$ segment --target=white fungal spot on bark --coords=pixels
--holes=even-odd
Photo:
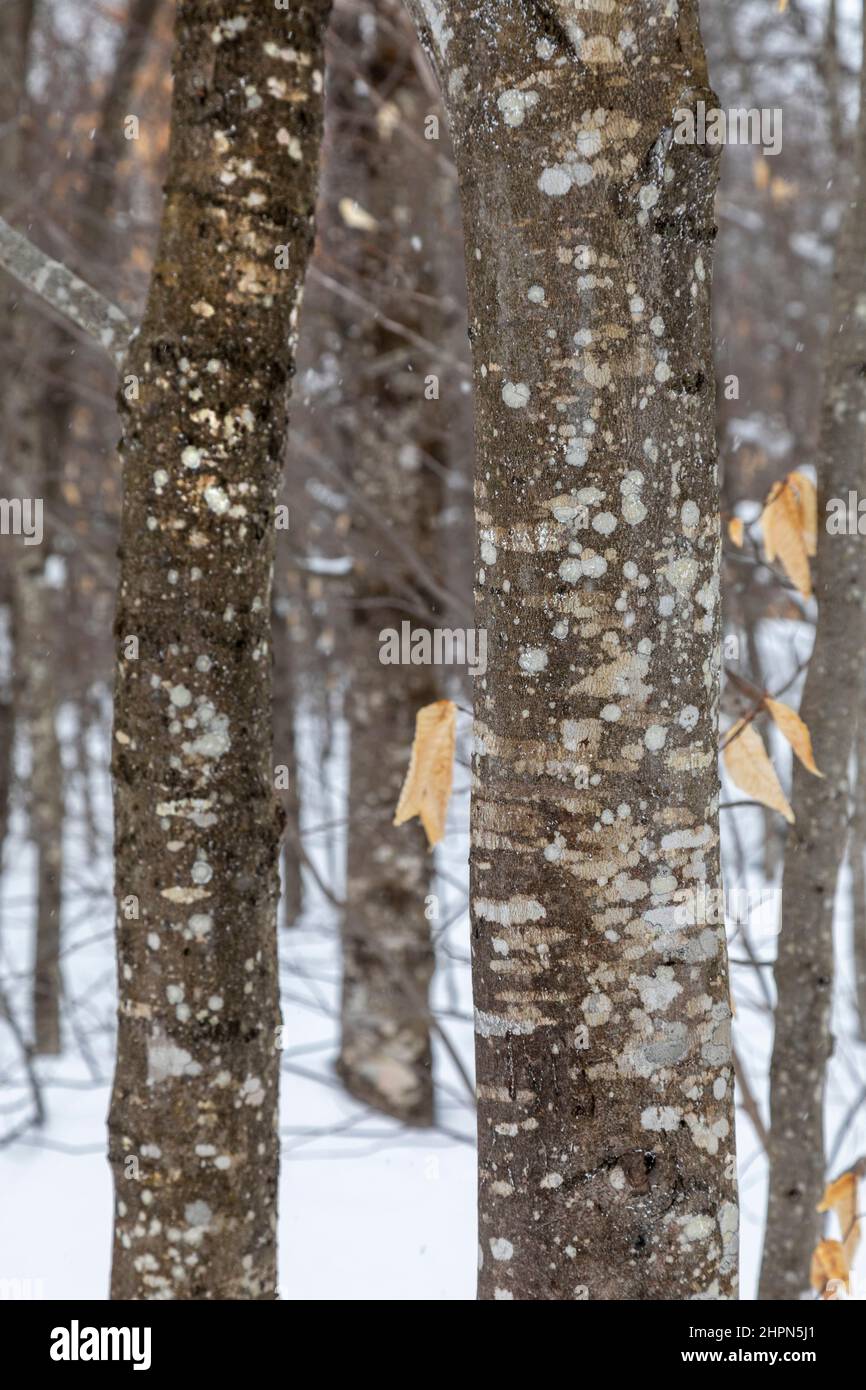
[[[678,717],[678,724],[689,733],[696,727],[699,720],[699,710],[694,705],[686,705],[681,710]]]
[[[683,557],[670,562],[663,570],[663,573],[675,589],[685,597],[689,597],[700,572],[699,563],[693,557]]]
[[[631,526],[636,526],[644,520],[647,514],[647,510],[641,499],[641,491],[644,481],[644,475],[638,470],[630,470],[620,484],[620,489],[622,496],[622,508],[624,520]]]
[[[709,826],[704,826],[698,829],[683,829],[670,832],[662,837],[661,844],[661,849],[665,851],[670,850],[700,848],[710,843],[712,836],[712,832]]]
[[[213,918],[208,914],[203,914],[194,914],[189,918],[188,927],[194,939],[200,941],[207,937],[211,931],[213,926]]]
[[[664,726],[657,724],[652,724],[647,729],[644,736],[644,744],[649,751],[658,751],[664,746],[667,735],[667,730]]]
[[[655,1132],[673,1131],[679,1128],[682,1112],[679,1108],[669,1106],[650,1106],[643,1110],[641,1116],[641,1125],[643,1129]]]
[[[530,389],[527,383],[506,381],[502,388],[502,398],[505,404],[511,408],[516,409],[523,408],[528,404],[530,397]]]
[[[617,519],[611,512],[602,512],[593,518],[592,525],[593,529],[599,533],[606,536],[612,534],[617,525]]]
[[[495,900],[478,898],[473,901],[473,906],[476,916],[480,919],[507,926],[543,920],[546,916],[546,910],[537,900],[520,894],[516,894],[506,900]]]
[[[548,652],[543,648],[522,648],[518,660],[518,664],[521,670],[528,674],[536,674],[545,670],[548,664]]]
[[[563,1176],[556,1172],[549,1172],[543,1176],[539,1183],[540,1188],[546,1190],[554,1190],[562,1186],[563,1182]]]
[[[613,1010],[613,1003],[605,993],[591,993],[582,1000],[581,1007],[586,1023],[591,1027],[599,1026],[607,1023]]]
[[[291,135],[285,128],[280,128],[277,133],[277,143],[286,148],[289,155],[294,161],[299,162],[302,160],[303,152],[300,140],[295,136]]]
[[[543,304],[545,301],[545,291],[543,287],[539,285],[531,285],[527,292],[527,297],[533,304]]]
[[[697,1148],[704,1150],[711,1156],[719,1151],[720,1141],[724,1140],[728,1135],[730,1127],[727,1119],[723,1117],[710,1124],[699,1117],[690,1113],[685,1116],[692,1139]]]
[[[527,112],[531,110],[539,101],[538,92],[509,89],[502,93],[497,100],[497,105],[507,126],[516,127],[523,124]]]
[[[202,1071],[201,1065],[193,1060],[190,1053],[163,1036],[159,1034],[147,1040],[147,1076],[148,1084],[157,1084],[170,1078],[191,1077],[198,1076]]]
[[[575,583],[581,578],[583,571],[580,559],[570,557],[563,561],[558,568],[558,573],[561,578],[569,583]]]
[[[161,890],[161,896],[171,902],[186,904],[197,901],[210,896],[208,892],[201,888],[192,888],[185,886],[174,886],[167,889]]]
[[[213,1219],[213,1212],[208,1203],[202,1200],[198,1200],[186,1205],[184,1209],[184,1218],[191,1227],[208,1229]]]
[[[568,465],[576,467],[583,467],[587,462],[589,455],[589,444],[585,439],[579,438],[570,442],[565,455],[565,461]]]
[[[711,1216],[704,1214],[699,1214],[685,1220],[681,1234],[683,1240],[689,1243],[708,1240],[715,1233],[715,1222]]]
[[[673,968],[661,965],[654,976],[637,976],[632,981],[640,994],[643,1007],[649,1013],[664,1012],[682,991],[682,986],[675,981]]]
[[[512,1259],[514,1252],[513,1244],[508,1240],[502,1237],[497,1237],[489,1239],[489,1245],[493,1258],[498,1261],[505,1262]]]
[[[230,500],[224,489],[217,485],[212,484],[204,489],[204,498],[209,508],[218,515],[222,515],[226,513],[230,506]]]
[[[544,169],[538,180],[538,187],[541,192],[552,197],[561,197],[568,193],[572,185],[572,179],[566,168],[560,165],[554,165]]]
[[[211,760],[217,760],[226,754],[231,746],[231,741],[228,731],[228,717],[217,713],[209,723],[208,731],[193,741],[181,745],[185,754],[198,756]]]
[[[261,1080],[248,1074],[241,1088],[241,1095],[243,1103],[254,1108],[258,1108],[264,1103],[265,1093]]]
[[[601,709],[600,714],[601,719],[611,723],[616,722],[621,718],[622,711],[619,705],[611,703],[606,705]]]
[[[584,576],[594,579],[601,578],[607,570],[607,562],[603,556],[590,551],[585,551],[582,556],[580,562],[581,571]]]
[[[535,1032],[536,1024],[533,1019],[508,1019],[476,1009],[475,1014],[475,1030],[478,1035],[485,1038],[494,1037],[529,1035]],[[497,1132],[517,1134],[516,1126],[512,1129],[501,1129],[497,1125]]]
[[[566,845],[566,842],[563,836],[557,832],[553,841],[544,848],[544,858],[549,862],[558,862],[562,857],[562,853]]]

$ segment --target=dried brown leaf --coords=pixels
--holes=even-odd
[[[752,723],[740,720],[732,728],[727,736],[723,756],[725,766],[733,782],[751,798],[781,813],[789,823],[794,823],[794,814],[785,796],[760,735]]]
[[[783,702],[767,697],[764,702],[767,709],[778,728],[793,749],[795,754],[806,769],[818,777],[824,777],[815,763],[810,733],[806,724],[792,708]]]
[[[753,179],[755,187],[758,191],[763,191],[768,188],[770,181],[770,167],[765,158],[759,155],[754,160],[752,166]]]
[[[800,519],[801,533],[803,537],[807,555],[815,556],[817,552],[817,525],[818,501],[815,485],[807,475],[796,470],[787,475],[787,482],[794,492]]]
[[[409,767],[399,799],[393,824],[399,826],[415,816],[420,818],[431,848],[444,837],[446,815],[452,787],[456,728],[456,706],[451,700],[440,700],[422,708],[417,712],[415,734]]]
[[[728,536],[732,543],[738,548],[742,548],[744,541],[744,522],[742,518],[736,517],[732,517],[728,523]]]
[[[826,1238],[818,1243],[812,1257],[810,1279],[812,1287],[820,1292],[824,1290],[830,1280],[839,1280],[844,1282],[846,1289],[849,1273],[849,1267],[841,1241]]]
[[[821,1201],[816,1208],[819,1213],[833,1211],[838,1219],[844,1253],[850,1268],[860,1239],[860,1226],[857,1214],[858,1186],[858,1177],[852,1170],[827,1185]]]
[[[767,558],[771,562],[778,558],[790,580],[803,597],[808,598],[812,593],[811,579],[808,556],[802,530],[800,510],[794,489],[784,480],[774,484],[769,493],[761,516],[761,524]]]

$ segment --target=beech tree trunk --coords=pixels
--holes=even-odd
[[[862,707],[863,650],[866,639],[866,600],[862,535],[830,534],[826,528],[828,500],[866,491],[866,312],[866,56],[866,32],[864,28],[858,131],[850,197],[838,236],[818,456],[818,539],[813,578],[819,619],[799,712],[812,734],[815,760],[824,778],[813,777],[795,759],[791,803],[796,819],[788,834],[783,872],[779,943],[775,971],[777,998],[770,1083],[769,1186],[767,1221],[759,1293],[761,1300],[787,1300],[808,1290],[811,1256],[822,1232],[823,1219],[815,1210],[825,1183],[824,1102],[827,1066],[833,1047],[831,1020],[834,970],[833,912],[836,887],[847,838],[849,810],[849,773],[856,722],[853,713]],[[855,830],[851,853],[859,852]]]
[[[61,1052],[59,960],[62,868],[63,772],[55,724],[56,686],[52,647],[53,610],[51,590],[46,584],[46,566],[50,553],[50,526],[44,517],[42,543],[27,545],[19,538],[10,568],[16,677],[14,684],[18,728],[26,732],[29,746],[28,820],[36,857],[33,947],[33,1037],[35,1052],[53,1056]],[[44,360],[45,324],[18,287],[4,297],[11,319],[9,376],[5,384],[5,467],[9,495],[41,500],[48,511],[58,462],[49,454],[39,370]],[[13,0],[3,9],[0,42],[8,69],[0,104],[0,126],[4,131],[0,168],[4,199],[11,204],[28,180],[27,141],[22,131],[34,9],[33,0]]]
[[[286,927],[294,927],[303,910],[303,882],[301,870],[301,810],[295,730],[295,722],[298,705],[298,686],[294,671],[296,656],[292,649],[293,640],[286,614],[275,595],[272,604],[273,678],[273,727],[275,767],[284,770],[276,783],[284,819],[284,840],[281,857],[281,880],[284,923]]]
[[[419,823],[395,829],[392,820],[408,765],[418,708],[440,697],[436,671],[429,666],[381,665],[379,632],[407,620],[424,629],[435,606],[409,564],[389,547],[390,532],[429,568],[434,565],[435,523],[440,507],[440,487],[429,456],[445,404],[425,398],[425,378],[432,365],[371,308],[366,314],[351,305],[342,314],[342,368],[349,389],[340,409],[349,484],[355,498],[349,544],[353,558],[350,686],[346,705],[350,729],[350,771],[346,909],[342,935],[341,1038],[337,1069],[348,1090],[360,1100],[409,1124],[431,1125],[434,1105],[428,995],[435,958],[425,908],[433,860]],[[332,214],[324,244],[332,260],[351,276],[351,286],[409,333],[434,335],[437,322],[435,256],[437,205],[443,194],[433,146],[419,151],[427,108],[420,76],[412,58],[418,44],[400,0],[360,4],[349,2],[335,10],[334,59],[329,78]],[[350,198],[368,221],[365,227],[350,225],[339,212]]]
[[[737,1256],[730,1014],[723,926],[694,910],[695,891],[719,889],[717,744],[719,533],[710,319],[710,279],[718,150],[672,141],[676,110],[712,98],[693,4],[508,0],[481,6],[453,0],[408,0],[437,68],[448,109],[462,191],[476,400],[477,625],[488,630],[488,672],[477,693],[472,830],[472,924],[479,1111],[479,1296],[483,1299],[717,1299],[736,1296]]]
[[[276,1282],[278,1007],[275,928],[280,830],[272,764],[270,627],[275,495],[286,431],[286,386],[292,372],[303,274],[311,247],[322,106],[322,45],[329,0],[295,0],[287,10],[248,0],[180,0],[175,45],[171,148],[164,217],[144,323],[133,338],[122,378],[124,488],[113,747],[118,919],[119,1039],[109,1126],[116,1218],[112,1288],[114,1299],[274,1299]]]
[[[50,552],[47,521],[42,545],[24,549],[15,567],[15,649],[19,675],[17,683],[18,725],[27,730],[30,758],[28,789],[29,826],[36,853],[33,974],[33,1037],[36,1054],[59,1055],[62,1049],[60,1017],[61,978],[60,959],[62,901],[64,774],[56,723],[58,697],[55,661],[55,614],[53,591],[46,581],[46,561]],[[41,422],[22,414],[18,419],[17,439],[20,446],[27,434],[34,445],[25,475],[44,499],[47,489],[38,485],[53,468],[47,459]],[[18,396],[23,412],[26,389]],[[26,456],[22,449],[18,457],[23,463]]]

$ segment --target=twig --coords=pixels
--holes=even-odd
[[[96,341],[109,355],[117,368],[121,368],[133,329],[125,314],[67,268],[44,253],[0,217],[0,266],[57,312]]]

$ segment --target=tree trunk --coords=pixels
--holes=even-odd
[[[281,770],[277,784],[284,817],[285,831],[281,857],[282,865],[281,881],[284,922],[286,927],[294,926],[303,910],[303,882],[301,870],[301,810],[295,730],[297,707],[297,684],[294,678],[295,655],[292,649],[293,641],[288,620],[281,604],[276,599],[272,605],[273,675],[273,719],[275,766]]]
[[[30,758],[28,805],[30,833],[36,852],[36,882],[33,947],[33,1031],[35,1052],[53,1056],[61,1052],[59,962],[62,866],[63,772],[55,723],[57,694],[52,651],[53,608],[45,572],[50,550],[47,522],[39,544],[25,545],[19,538],[12,566],[13,637],[17,675],[15,682],[16,724],[28,735]],[[47,455],[44,415],[40,408],[39,368],[45,327],[18,288],[6,297],[12,325],[10,379],[6,381],[6,472],[10,495],[40,498],[48,508],[56,466]],[[32,0],[14,0],[4,8],[0,41],[10,74],[0,102],[0,125],[5,131],[0,159],[0,178],[6,200],[12,202],[28,178],[27,142],[22,133],[34,8]]]
[[[433,562],[435,522],[440,507],[439,484],[426,456],[444,404],[425,398],[426,360],[372,310],[353,327],[344,311],[342,369],[348,388],[340,410],[347,473],[355,499],[349,543],[353,566],[349,693],[350,766],[346,909],[342,937],[341,1037],[338,1070],[348,1090],[362,1101],[409,1124],[431,1125],[434,1106],[428,993],[435,963],[426,906],[433,860],[419,823],[396,829],[392,821],[409,760],[418,708],[440,697],[436,672],[429,666],[381,665],[379,633],[408,619],[419,629],[429,626],[433,606],[408,564],[390,549],[382,530],[400,538],[429,567]],[[345,3],[337,13],[329,91],[334,162],[330,180],[335,205],[325,241],[326,251],[385,318],[412,332],[429,334],[443,321],[437,310],[433,250],[422,249],[416,238],[433,242],[442,180],[435,167],[435,146],[418,152],[427,106],[412,52],[418,45],[399,0],[376,0],[376,4]],[[369,220],[364,228],[345,223],[338,210],[348,196]],[[383,117],[380,87],[389,102]]]
[[[19,673],[17,685],[19,723],[28,733],[30,760],[28,799],[30,833],[36,850],[36,891],[33,974],[33,1025],[34,1051],[42,1055],[59,1055],[62,1050],[60,1018],[61,976],[60,959],[63,853],[64,773],[56,726],[57,684],[53,640],[55,618],[52,589],[47,585],[45,572],[46,548],[44,544],[24,549],[15,567],[15,650]],[[35,480],[45,455],[41,440],[31,456],[33,467],[25,465],[25,477]],[[19,444],[31,425],[40,437],[39,422],[19,418],[17,436]],[[17,398],[23,407],[23,393]]]
[[[826,501],[866,489],[863,460],[866,455],[866,313],[866,163],[866,57],[861,63],[859,124],[851,195],[838,236],[818,458],[819,524],[814,586],[819,613],[814,645],[799,711],[811,732],[817,765],[825,776],[816,779],[795,760],[791,804],[797,821],[789,832],[783,872],[779,943],[775,972],[777,998],[771,1079],[770,1179],[766,1231],[759,1295],[762,1300],[789,1300],[808,1290],[811,1256],[822,1230],[823,1218],[815,1211],[825,1181],[824,1098],[827,1064],[832,1051],[831,1018],[834,968],[833,913],[836,885],[847,838],[849,771],[855,722],[851,714],[862,706],[862,658],[866,627],[862,536],[828,533]]]
[[[285,389],[292,373],[303,274],[311,246],[322,106],[322,42],[330,0],[297,0],[286,13],[271,5],[181,0],[177,19],[170,161],[162,228],[144,323],[131,344],[123,379],[123,506],[113,753],[118,917],[119,1039],[109,1127],[117,1212],[111,1296],[115,1299],[274,1299],[276,1279],[278,1008],[275,931],[279,826],[272,760],[270,628],[275,496],[286,430]]]
[[[717,746],[719,525],[709,299],[717,150],[671,141],[676,109],[703,99],[712,106],[694,5],[611,0],[603,6],[505,0],[481,11],[453,0],[409,0],[439,72],[451,124],[462,193],[476,392],[477,625],[488,630],[488,671],[477,697],[472,830],[472,925],[479,1109],[479,1296],[483,1299],[714,1299],[735,1297],[737,1273],[733,1093],[724,930],[695,907],[719,887]]]

